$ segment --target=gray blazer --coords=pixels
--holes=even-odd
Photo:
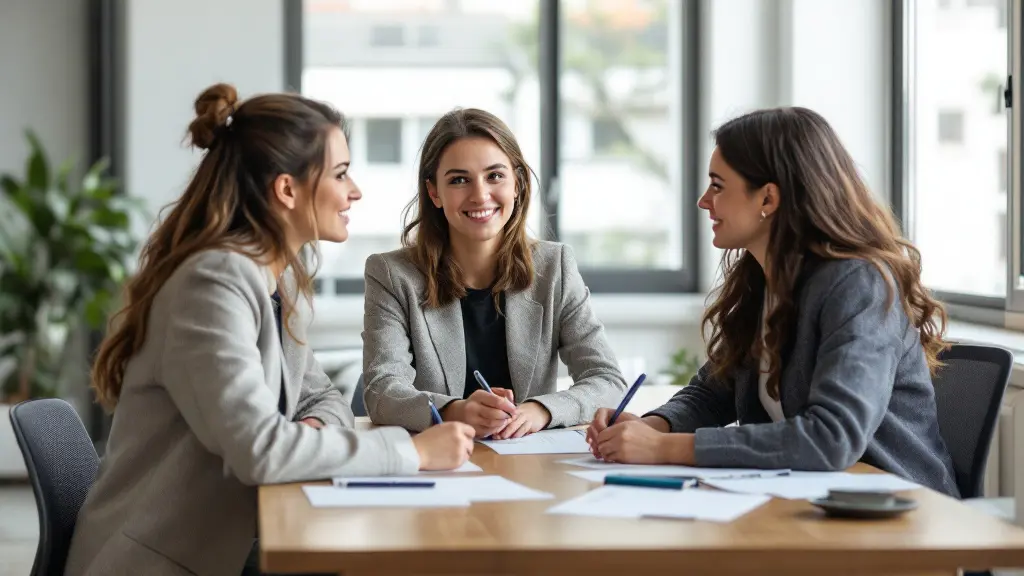
[[[274,280],[252,260],[235,252],[206,251],[183,263],[158,292],[150,313],[145,345],[127,364],[122,392],[98,476],[79,514],[66,569],[68,576],[125,574],[222,576],[240,574],[257,533],[256,485],[326,478],[337,475],[413,474],[419,469],[418,456],[407,432],[398,427],[354,432],[352,412],[317,364],[309,348],[285,334],[282,348],[271,301]],[[301,303],[290,323],[297,339],[303,339],[310,312]],[[294,422],[307,417],[319,418],[328,426],[319,430]],[[277,411],[283,378],[287,414]]]
[[[700,466],[779,468],[825,471],[844,470],[859,460],[950,495],[958,496],[951,459],[939,432],[934,390],[917,330],[908,320],[898,299],[886,310],[887,280],[872,264],[859,259],[810,262],[798,287],[796,332],[783,350],[780,400],[786,420],[772,423],[758,396],[758,370],[737,369],[729,382],[711,380],[707,365],[666,404],[650,413],[666,418],[673,432],[695,432],[696,464]],[[724,427],[738,420],[740,426]]]
[[[598,407],[617,406],[627,388],[601,324],[589,305],[589,292],[580,275],[571,248],[557,243],[537,242],[532,250],[536,276],[531,286],[521,292],[505,294],[506,340],[510,374],[516,403],[529,399],[543,404],[552,415],[549,427],[572,426],[589,421]],[[431,424],[427,401],[430,397],[439,408],[464,396],[467,354],[459,300],[437,309],[424,305],[425,279],[404,250],[368,257],[365,272],[366,289],[363,340],[364,398],[369,416],[377,424],[402,426],[419,432]],[[570,390],[555,392],[559,357],[567,366],[574,383]]]

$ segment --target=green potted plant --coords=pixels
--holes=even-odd
[[[56,396],[59,392],[59,377],[69,336],[84,327],[101,329],[118,295],[129,267],[135,257],[138,240],[132,233],[132,214],[145,214],[139,201],[117,193],[118,183],[107,175],[108,163],[103,159],[89,168],[79,182],[72,183],[73,160],[66,161],[54,170],[38,138],[31,130],[26,133],[30,149],[23,176],[0,174],[0,348],[0,401],[11,404],[32,398]]]
[[[700,356],[684,347],[676,351],[670,358],[670,362],[666,372],[670,379],[669,384],[676,386],[686,386],[697,372],[702,364]]]

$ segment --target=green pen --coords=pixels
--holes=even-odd
[[[649,477],[625,475],[606,475],[604,482],[605,485],[614,485],[640,487],[670,489],[681,490],[688,487],[696,486],[698,479],[695,477]]]

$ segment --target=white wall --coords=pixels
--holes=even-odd
[[[187,126],[194,117],[193,102],[202,90],[215,82],[233,83],[242,98],[261,92],[284,90],[284,43],[283,2],[279,0],[177,0],[170,1],[125,2],[126,103],[125,116],[125,181],[128,192],[148,199],[153,214],[182,193],[199,158],[199,153],[190,151],[184,143]]]
[[[23,134],[26,127],[36,131],[55,165],[73,155],[83,164],[88,158],[88,57],[87,2],[83,0],[47,0],[15,1],[5,0],[0,5],[0,173],[10,172],[22,176],[28,148]]]

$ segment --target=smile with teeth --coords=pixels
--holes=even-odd
[[[485,210],[465,211],[463,213],[468,216],[471,220],[483,222],[488,220],[499,211],[499,208],[490,208]]]

